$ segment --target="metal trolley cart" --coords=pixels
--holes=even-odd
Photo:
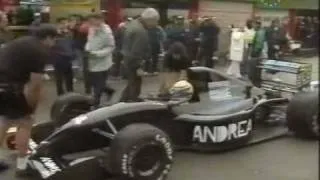
[[[266,90],[269,91],[295,93],[309,87],[311,81],[312,73],[312,65],[307,63],[295,62],[290,62],[278,60],[264,60],[259,67],[261,68],[261,87]]]

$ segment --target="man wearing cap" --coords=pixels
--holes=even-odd
[[[151,52],[147,29],[152,28],[157,26],[160,18],[158,11],[153,8],[146,8],[142,13],[140,17],[130,22],[126,27],[124,34],[121,53],[122,51],[125,72],[128,80],[127,85],[123,91],[120,101],[125,102],[132,102],[139,101],[139,97],[141,90],[142,80],[141,76],[143,72],[142,68],[144,60],[150,57]]]

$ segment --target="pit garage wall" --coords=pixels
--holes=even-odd
[[[200,17],[205,16],[210,16],[215,17],[215,20],[218,25],[221,29],[220,35],[219,38],[219,47],[218,51],[221,53],[227,52],[229,50],[230,38],[230,30],[229,26],[232,24],[237,27],[242,27],[245,25],[246,21],[252,17],[253,11],[253,4],[244,2],[235,2],[217,1],[201,0],[199,3],[199,12],[198,12]]]
[[[182,16],[186,18],[188,17],[189,11],[190,10],[180,9],[169,9],[168,12],[168,16],[169,18],[173,16]],[[139,15],[144,9],[145,8],[125,8],[123,12],[125,16],[132,17]]]
[[[72,14],[79,14],[83,16],[90,14],[93,9],[95,10],[99,10],[100,6],[100,2],[96,0],[72,0],[74,1],[67,0],[63,0],[61,1],[51,1],[50,6],[51,21],[55,22],[56,18],[61,17],[65,17]]]
[[[270,26],[272,20],[277,18],[281,19],[290,17],[289,16],[289,10],[287,9],[256,9],[255,12],[255,16],[261,17],[263,27],[264,26]]]

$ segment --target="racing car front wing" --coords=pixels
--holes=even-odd
[[[102,161],[102,157],[105,152],[103,149],[99,150],[83,152],[75,154],[69,154],[62,157],[52,157],[44,156],[37,154],[35,149],[38,145],[32,140],[29,141],[29,147],[32,152],[31,156],[29,157],[28,164],[28,171],[34,172],[35,176],[40,176],[41,179],[52,180],[66,180],[75,179],[79,180],[98,179],[104,179],[111,175],[107,173],[107,172],[103,166]]]

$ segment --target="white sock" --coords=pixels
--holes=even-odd
[[[26,157],[18,157],[17,160],[17,169],[20,170],[25,170],[27,167],[27,163],[29,156],[24,156]]]

